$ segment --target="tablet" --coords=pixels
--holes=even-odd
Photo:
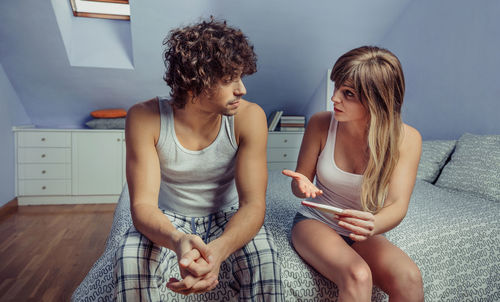
[[[342,209],[335,207],[317,203],[303,200],[305,201],[300,202],[302,203],[302,205],[310,207],[315,208],[322,211],[335,214],[340,214],[344,211]]]

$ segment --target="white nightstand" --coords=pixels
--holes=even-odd
[[[35,132],[21,132],[17,133],[17,150],[18,192],[20,196],[71,195],[71,134],[67,132],[51,131],[37,131]]]
[[[13,128],[15,134],[16,162],[16,194],[20,205],[51,204],[102,203],[110,203],[118,201],[125,180],[125,153],[124,130],[59,129],[19,128]]]
[[[268,136],[267,155],[268,170],[277,170],[288,169],[295,170],[300,147],[304,133],[300,132],[281,132],[278,131],[274,132],[269,132]]]

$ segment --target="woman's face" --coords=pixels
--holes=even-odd
[[[358,121],[367,122],[369,115],[368,111],[362,104],[359,97],[352,86],[351,87],[349,83],[345,83],[335,88],[334,93],[331,99],[334,104],[335,119],[342,122],[353,121]]]

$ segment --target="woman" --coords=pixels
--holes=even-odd
[[[292,231],[292,243],[301,257],[318,271],[337,285],[339,289],[339,301],[370,301],[373,283],[387,293],[392,301],[423,301],[423,286],[420,271],[414,262],[401,250],[389,242],[382,234],[396,227],[405,217],[416,176],[421,150],[421,136],[417,130],[403,123],[400,116],[405,87],[401,65],[397,57],[387,50],[376,47],[364,46],[347,52],[336,61],[331,74],[331,80],[335,82],[335,90],[331,99],[334,104],[334,112],[319,112],[310,118],[301,147],[296,171],[284,170],[283,174],[292,178],[292,191],[298,198],[309,198],[316,202],[344,209],[341,214],[335,215],[324,213],[310,207],[301,207],[294,220]],[[316,176],[316,186],[311,182]]]

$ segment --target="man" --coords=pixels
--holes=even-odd
[[[185,28],[173,30],[163,43],[167,46],[164,57],[167,70],[164,79],[171,88],[171,99],[157,98],[134,105],[128,112],[126,127],[127,161],[127,179],[129,188],[133,223],[115,257],[115,296],[118,301],[156,301],[169,299],[164,295],[206,293],[216,288],[246,301],[282,301],[280,272],[274,243],[263,225],[265,213],[265,194],[267,183],[266,150],[267,130],[265,113],[258,105],[241,99],[247,92],[240,78],[256,72],[256,57],[252,47],[241,31],[230,27],[224,23],[212,19]],[[218,275],[222,265],[228,267],[223,277]],[[222,297],[212,296],[216,301]]]

